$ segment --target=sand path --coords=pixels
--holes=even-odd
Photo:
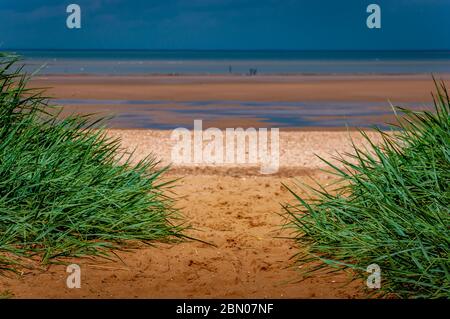
[[[0,278],[0,291],[8,291],[20,298],[206,298],[214,297],[227,298],[293,298],[330,297],[351,298],[357,296],[358,284],[342,287],[347,279],[346,275],[316,277],[300,282],[291,258],[297,251],[292,241],[275,237],[289,235],[288,231],[279,231],[284,219],[276,213],[280,212],[278,201],[289,200],[290,196],[280,185],[283,178],[244,176],[207,175],[189,176],[180,181],[176,191],[182,211],[194,228],[188,234],[216,245],[215,247],[198,242],[190,241],[174,245],[162,244],[129,252],[117,253],[121,260],[113,261],[81,259],[70,261],[80,265],[82,273],[82,289],[67,289],[65,283],[67,275],[64,266],[54,265],[43,271],[37,270],[25,271],[21,277]]]
[[[71,259],[70,262],[80,264],[82,273],[82,289],[67,289],[66,284],[66,268],[62,265],[53,265],[44,270],[38,269],[25,270],[21,276],[0,277],[0,293],[8,291],[18,298],[198,298],[218,297],[223,298],[239,297],[256,298],[325,298],[332,297],[349,298],[361,296],[361,281],[343,287],[348,278],[346,274],[318,276],[298,282],[300,278],[292,257],[299,251],[292,240],[281,238],[291,235],[289,231],[280,229],[286,220],[278,214],[282,211],[280,203],[292,201],[292,196],[281,186],[283,182],[292,185],[295,178],[311,183],[309,177],[324,184],[331,182],[331,178],[317,169],[318,165],[313,152],[329,157],[328,152],[334,149],[347,150],[348,132],[289,132],[281,135],[282,154],[281,159],[282,168],[277,175],[261,175],[256,168],[223,168],[174,167],[166,178],[181,178],[171,195],[178,199],[178,206],[193,228],[186,233],[214,245],[209,245],[196,241],[188,241],[178,244],[157,244],[153,247],[146,247],[128,252],[119,252],[116,260]],[[111,131],[123,138],[123,145],[132,149],[137,146],[136,160],[150,152],[157,152],[167,162],[169,141],[167,132],[137,131]],[[356,133],[351,133],[359,144]]]

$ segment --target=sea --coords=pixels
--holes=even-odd
[[[190,74],[194,75],[217,74],[260,74],[273,75],[318,74],[322,75],[336,74],[429,74],[450,73],[450,51],[274,51],[270,50],[262,51],[246,51],[236,50],[214,51],[191,50],[39,50],[9,50],[23,57],[25,62],[27,71],[39,70],[39,74],[99,74],[106,75],[157,74],[183,75]]]

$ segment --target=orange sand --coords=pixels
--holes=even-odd
[[[80,264],[82,272],[82,289],[68,289],[65,285],[67,274],[63,265],[53,265],[45,269],[25,269],[21,276],[0,277],[0,292],[8,291],[18,298],[210,298],[348,298],[363,297],[363,282],[357,281],[344,287],[349,277],[345,273],[317,276],[299,282],[298,267],[291,258],[299,249],[292,240],[281,238],[292,235],[290,231],[280,229],[286,220],[278,214],[282,211],[279,203],[292,202],[292,196],[282,187],[281,182],[293,185],[295,179],[310,183],[314,180],[327,184],[333,179],[317,169],[324,166],[314,158],[313,151],[330,159],[328,152],[337,149],[341,151],[348,150],[349,133],[359,145],[362,141],[355,132],[282,132],[280,144],[282,151],[280,171],[274,175],[261,175],[256,167],[224,166],[209,167],[175,166],[166,177],[171,178],[181,178],[174,190],[173,196],[178,199],[178,206],[187,220],[194,227],[187,234],[215,245],[211,246],[200,242],[190,241],[175,245],[157,244],[153,247],[145,247],[129,252],[118,252],[119,259],[113,261],[82,259],[68,260]],[[109,134],[123,139],[123,146],[129,149],[137,147],[136,160],[151,152],[157,152],[165,164],[170,161],[170,143],[168,132],[144,130],[113,130]]]

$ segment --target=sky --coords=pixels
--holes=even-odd
[[[450,0],[253,0],[67,0],[0,0],[0,48],[11,49],[155,49],[254,50],[270,49],[277,50],[450,50]],[[66,25],[66,8],[71,2],[81,6],[81,29],[68,29]],[[377,3],[381,8],[381,29],[369,29],[365,23],[369,15],[366,11],[367,5]]]

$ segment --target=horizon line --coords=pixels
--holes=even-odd
[[[162,52],[169,51],[187,51],[196,52],[200,51],[209,52],[247,52],[450,52],[450,48],[436,49],[143,49],[133,48],[129,49],[109,48],[107,49],[91,48],[20,48],[0,48],[0,51],[10,51],[14,50],[19,51],[158,51]]]

